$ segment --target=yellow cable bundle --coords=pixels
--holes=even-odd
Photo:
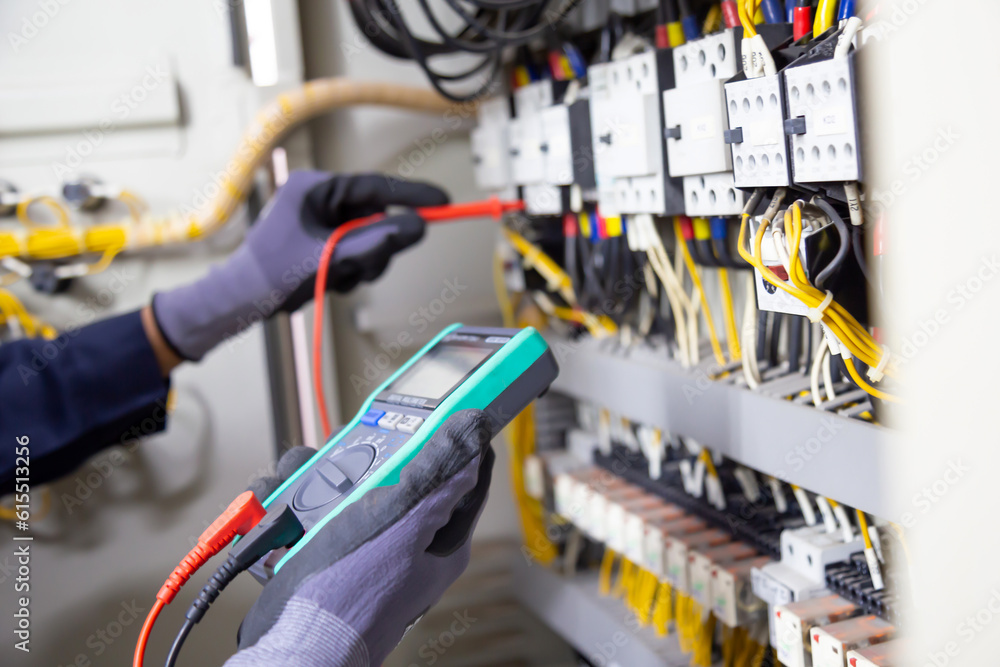
[[[522,527],[524,544],[533,558],[544,564],[550,564],[558,555],[558,550],[548,536],[544,518],[544,510],[538,501],[528,495],[525,489],[524,474],[525,462],[535,449],[533,406],[529,406],[513,420],[507,431],[510,448],[511,481]],[[505,327],[516,327],[516,322],[512,302],[504,282],[502,258],[498,252],[494,258],[494,284]]]
[[[612,549],[605,547],[599,571],[599,591],[601,595],[607,596],[611,595],[612,589],[612,576],[617,556]]]
[[[678,591],[676,597],[676,606],[675,621],[680,649],[683,653],[688,654],[692,652],[697,629],[696,627],[697,617],[700,613],[698,606],[688,595]]]
[[[871,367],[877,367],[884,352],[867,331],[848,311],[835,300],[827,300],[827,294],[819,290],[810,283],[801,264],[799,254],[802,232],[801,209],[797,201],[785,213],[785,234],[788,242],[789,260],[789,282],[780,279],[760,259],[764,233],[772,222],[763,218],[754,237],[752,252],[746,249],[749,214],[743,213],[738,244],[738,250],[741,256],[756,268],[767,281],[806,304],[811,309],[818,309],[826,303],[820,315],[822,321],[852,354]],[[888,401],[899,401],[895,398],[871,386],[860,377],[852,363],[845,363],[848,372],[861,388],[873,395]],[[885,375],[892,376],[895,370],[891,364],[885,370]]]
[[[509,429],[511,480],[515,501],[517,505],[521,522],[525,547],[533,558],[543,564],[550,564],[558,555],[558,550],[547,535],[543,509],[538,500],[527,495],[524,479],[524,467],[526,459],[535,451],[535,439],[533,405],[529,406],[513,420]]]
[[[572,305],[576,306],[576,298],[572,285],[572,280],[553,259],[521,235],[505,227],[503,231],[506,238],[522,257],[525,268],[535,270],[547,280],[549,290],[560,294],[566,302]]]
[[[49,324],[30,314],[19,300],[9,291],[0,289],[0,322],[10,325],[11,320],[16,322],[23,331],[23,335],[27,338],[35,338],[40,337],[50,340],[56,338],[58,334],[57,330]]]
[[[661,581],[658,583],[654,605],[652,623],[657,634],[662,637],[667,635],[669,623],[673,620],[673,612],[672,587],[670,583],[666,581]]]
[[[737,326],[733,298],[729,281],[729,277],[727,269],[723,267],[718,270],[725,316],[726,334],[727,347],[730,355],[730,360],[735,362],[741,359],[742,353],[739,341],[739,330]]]
[[[716,361],[720,366],[724,366],[726,362],[715,328],[712,316],[697,268],[687,248],[682,232],[680,220],[674,217],[674,228],[676,236],[676,241],[695,288],[698,294],[708,329],[712,348]],[[692,342],[696,345],[697,341]]]
[[[640,569],[639,583],[638,592],[636,597],[637,607],[637,616],[641,627],[645,627],[651,623],[655,599],[658,587],[658,581],[655,575],[645,569]]]
[[[716,619],[713,613],[709,612],[706,619],[702,619],[700,608],[699,611],[699,617],[698,630],[695,641],[695,649],[692,658],[692,664],[701,667],[712,667],[712,650],[715,632]]]
[[[127,220],[84,228],[70,225],[61,212],[43,197],[23,202],[25,211],[34,202],[42,203],[56,212],[60,224],[39,229],[30,227],[26,232],[0,232],[0,257],[18,256],[24,259],[51,259],[75,256],[89,252],[104,253],[114,248],[137,249],[198,239],[215,232],[226,222],[251,188],[254,175],[276,146],[297,126],[316,116],[334,109],[357,105],[375,105],[442,114],[459,108],[429,89],[387,83],[353,81],[342,77],[310,81],[298,89],[284,93],[260,111],[242,138],[219,183],[218,194],[198,213],[157,216],[141,214],[127,192],[122,199],[130,209],[131,217]],[[467,108],[460,112],[467,116]]]

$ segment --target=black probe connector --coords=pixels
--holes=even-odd
[[[198,623],[221,593],[237,576],[273,550],[294,545],[304,534],[305,530],[291,508],[282,504],[271,509],[260,523],[238,541],[231,549],[225,563],[220,566],[205,585],[186,613],[186,620],[174,641],[165,663],[165,667],[174,667],[183,644],[194,625]]]

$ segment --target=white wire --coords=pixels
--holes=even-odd
[[[757,311],[755,301],[756,297],[755,290],[755,277],[756,273],[752,271],[747,277],[746,286],[746,296],[743,319],[742,339],[743,351],[741,362],[745,380],[751,389],[756,389],[762,383],[756,355],[756,319]]]
[[[824,361],[829,352],[828,344],[825,337],[822,337],[821,341],[815,353],[810,374],[810,387],[814,406],[819,407],[823,400],[820,391],[819,382],[821,370],[824,366]]]
[[[831,366],[830,363],[824,363],[822,367],[824,385],[827,396],[827,400],[832,401],[836,398],[832,376]],[[833,350],[828,346],[828,356],[833,356]]]

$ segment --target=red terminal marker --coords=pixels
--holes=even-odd
[[[725,0],[721,5],[724,21],[727,28],[734,28],[740,25],[739,14],[735,0]]]
[[[668,33],[665,25],[658,24],[655,28],[655,40],[656,48],[661,49],[670,48],[670,42]]]
[[[813,23],[811,6],[798,6],[794,8],[793,19],[793,37],[796,42],[801,39],[812,31],[812,23]]]
[[[679,219],[683,236],[685,241],[690,241],[694,239],[694,232],[692,218],[685,216],[679,216]]]

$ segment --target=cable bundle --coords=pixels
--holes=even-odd
[[[428,0],[418,0],[419,9],[440,41],[429,41],[414,35],[409,22],[395,0],[350,0],[350,8],[358,26],[375,47],[390,56],[412,60],[422,69],[433,87],[444,97],[457,102],[473,101],[489,93],[501,68],[504,48],[523,46],[533,39],[549,35],[577,4],[579,0],[445,0],[452,14],[465,26],[456,31],[449,31],[442,22],[442,18],[432,10]],[[446,73],[432,66],[430,59],[455,54],[474,55],[479,61],[458,73]],[[479,77],[481,83],[471,92],[460,93],[447,89],[456,83]]]

